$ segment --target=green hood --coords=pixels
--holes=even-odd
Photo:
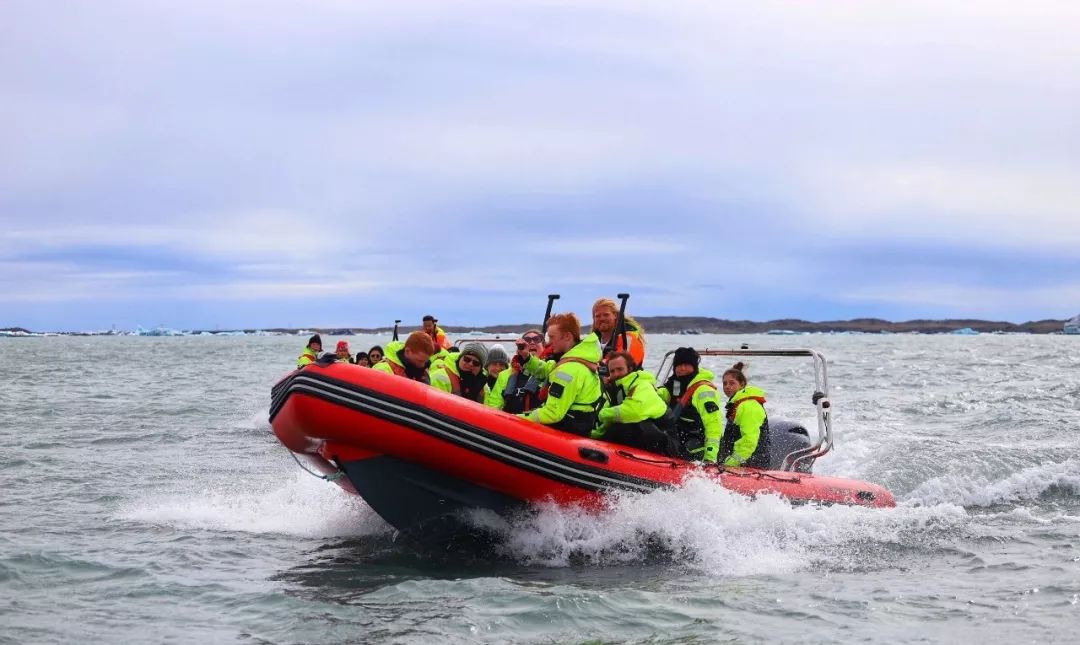
[[[596,363],[600,363],[602,347],[597,337],[593,334],[589,334],[582,340],[563,355],[563,358],[577,358]]]
[[[698,373],[693,378],[688,385],[688,387],[691,386],[700,381],[710,381],[714,383],[715,374],[709,370],[703,369],[699,369]]]
[[[649,383],[656,384],[655,376],[646,370],[639,370],[629,373],[615,383],[625,392],[633,380],[637,384],[642,384]]]
[[[731,403],[736,403],[742,400],[755,397],[766,398],[765,392],[762,389],[755,386],[747,385],[747,386],[735,393],[731,398]]]
[[[391,341],[384,346],[384,359],[394,363],[400,366],[403,366],[398,356],[399,352],[404,348],[405,343],[402,341]]]

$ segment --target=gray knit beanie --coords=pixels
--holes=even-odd
[[[461,345],[461,355],[470,354],[479,359],[481,365],[487,365],[487,360],[488,352],[483,344],[475,342],[469,342]]]
[[[505,349],[500,344],[495,344],[488,349],[487,360],[484,367],[493,363],[501,363],[508,367],[510,363],[509,357]]]

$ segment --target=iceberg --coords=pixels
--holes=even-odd
[[[1080,314],[1079,314],[1066,322],[1063,327],[1063,333],[1070,335],[1080,335]]]
[[[133,335],[140,336],[160,337],[169,336],[183,336],[187,335],[186,332],[161,326],[151,329],[146,329],[138,325]]]
[[[979,335],[979,332],[969,327],[964,327],[952,331],[951,334],[956,335]]]

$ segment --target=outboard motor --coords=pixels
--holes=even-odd
[[[773,470],[780,469],[786,457],[793,452],[812,446],[808,430],[799,422],[769,419],[769,462],[768,469]],[[808,458],[799,462],[794,471],[804,473],[811,473],[814,459]]]

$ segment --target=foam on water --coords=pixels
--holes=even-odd
[[[531,563],[557,568],[583,562],[602,564],[641,562],[660,552],[666,557],[713,575],[742,576],[786,573],[810,566],[824,556],[823,549],[863,542],[896,543],[910,539],[910,534],[925,529],[956,525],[968,517],[962,508],[947,504],[930,507],[905,506],[894,509],[807,505],[795,506],[776,496],[762,496],[752,499],[725,489],[706,478],[694,478],[681,488],[642,494],[626,493],[612,496],[608,509],[601,513],[547,505],[538,513],[501,527],[506,539],[502,547],[507,555]]]
[[[135,500],[122,508],[117,515],[118,519],[188,529],[223,531],[237,531],[261,534],[275,533],[308,537],[333,537],[375,535],[393,531],[378,515],[358,497],[348,494],[336,486],[302,472],[296,472],[282,484],[260,489],[233,489],[217,486],[195,491],[189,494]]]
[[[1056,487],[1080,496],[1080,461],[1071,459],[1058,463],[1047,463],[1029,467],[998,480],[994,480],[988,477],[968,474],[950,474],[931,479],[919,485],[907,497],[908,502],[921,505],[931,505],[943,503],[953,503],[968,507],[985,507],[997,504],[1036,499],[1050,489]]]

